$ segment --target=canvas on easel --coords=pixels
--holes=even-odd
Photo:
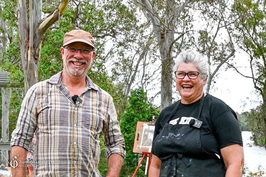
[[[150,152],[152,145],[153,138],[154,132],[155,127],[153,122],[144,122],[138,121],[137,124],[135,136],[135,138],[133,152],[136,153]]]

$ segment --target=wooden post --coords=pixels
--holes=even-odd
[[[8,142],[9,140],[9,104],[11,97],[11,88],[2,88],[2,118],[2,141],[4,142]]]
[[[2,136],[1,141],[4,143],[8,143],[9,141],[9,105],[11,97],[11,88],[1,88],[2,96]],[[1,152],[1,159],[2,163],[6,166],[8,166],[9,155],[8,150],[4,149],[2,149]]]
[[[6,166],[8,166],[9,158],[9,152],[10,148],[9,139],[9,108],[11,96],[11,88],[9,88],[7,87],[9,83],[10,83],[8,79],[9,77],[9,72],[4,71],[0,71],[0,83],[2,98],[2,124],[1,122],[2,130],[2,136],[0,140],[0,161]]]

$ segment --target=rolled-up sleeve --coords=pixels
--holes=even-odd
[[[105,124],[104,132],[105,136],[106,154],[108,158],[109,158],[111,154],[118,154],[122,156],[123,157],[125,157],[126,154],[124,137],[123,136],[121,132],[120,126],[117,118],[117,114],[115,108],[112,97],[111,97],[108,102],[108,106],[107,117]]]
[[[19,146],[24,148],[28,150],[33,137],[33,135],[36,125],[36,98],[36,87],[34,86],[29,89],[24,98],[22,103],[15,130],[12,132],[11,145],[12,146]]]

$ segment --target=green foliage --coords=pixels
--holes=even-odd
[[[252,132],[252,139],[253,139],[255,144],[261,146],[265,146],[266,142],[265,141],[265,137],[266,137],[264,129],[265,127],[260,125],[264,125],[263,118],[264,118],[262,112],[261,107],[256,108],[258,109],[252,109],[250,113],[247,113],[247,123],[250,128]]]
[[[126,108],[127,104],[127,98],[125,94],[123,92],[123,87],[119,84],[114,84],[114,80],[107,75],[103,68],[104,68],[103,65],[102,65],[95,63],[94,64],[93,69],[96,68],[98,68],[95,70],[102,70],[98,72],[94,71],[92,71],[88,73],[90,78],[98,85],[103,89],[112,95],[116,109],[118,116],[118,120],[122,119],[121,118],[121,114],[123,114]]]
[[[239,114],[237,115],[239,123],[240,123],[240,127],[241,131],[250,131],[250,126],[249,128],[248,121],[249,113],[247,112],[243,112],[245,113]]]
[[[2,71],[6,71],[10,72],[9,78],[11,84],[15,84],[18,87],[23,87],[24,85],[24,80],[23,82],[24,76],[24,75],[23,71],[21,67],[21,63],[19,54],[19,45],[14,44],[10,44],[8,49],[6,53],[4,53],[4,59],[2,60],[0,60],[0,65],[1,65],[0,69],[4,70]]]
[[[48,79],[48,78],[62,70],[63,66],[62,58],[60,49],[61,49],[64,32],[61,31],[63,30],[48,30],[45,36],[43,41],[43,45],[41,53],[40,65],[39,70],[39,80],[43,80]]]
[[[123,134],[125,138],[126,148],[127,154],[125,160],[125,164],[121,174],[121,176],[132,176],[138,164],[138,155],[133,153],[133,149],[136,129],[137,122],[140,121],[148,122],[151,121],[153,116],[157,117],[159,115],[159,111],[158,109],[153,107],[151,103],[148,102],[147,96],[145,92],[141,89],[131,91],[131,95],[129,99],[129,104],[130,104],[126,109],[126,113],[122,116],[121,125],[121,129]],[[137,174],[139,174],[136,176],[143,176],[144,174],[145,166],[143,165],[139,170]]]
[[[24,89],[20,88],[12,88],[12,93],[10,102],[9,117],[9,127],[10,137],[11,139],[11,134],[15,128],[16,126],[18,116],[23,97],[24,97]]]
[[[134,140],[135,136],[136,126],[138,121],[152,121],[152,116],[153,116],[157,117],[159,114],[159,110],[153,107],[151,103],[149,103],[146,94],[143,90],[139,89],[131,92],[131,95],[129,99],[129,104],[126,108],[126,112],[122,115],[122,117],[120,121],[121,130],[123,134],[125,139],[126,147],[127,154],[125,160],[124,168],[123,168],[120,176],[132,176],[138,164],[138,160],[139,158],[138,154],[134,154],[133,151]],[[106,174],[108,170],[108,160],[105,156],[105,148],[103,139],[102,137],[101,146],[101,160],[99,166],[100,171],[102,175]],[[144,166],[139,169],[137,177],[138,175],[143,176],[144,174]],[[121,102],[117,105],[123,105]]]
[[[0,129],[0,137],[2,137],[2,116],[0,116],[0,126],[1,124]],[[2,115],[2,107],[0,107],[0,115]],[[0,97],[0,101],[2,104],[2,97]],[[0,95],[1,93],[1,88],[0,90]]]
[[[19,88],[24,86],[23,78],[24,78],[23,72],[21,67],[19,37],[16,31],[18,26],[16,16],[16,12],[17,0],[2,0],[0,3],[0,23],[1,21],[0,30],[0,69],[2,71],[6,71],[10,73],[9,78],[12,93],[10,102],[9,117],[9,132],[12,132],[15,127],[20,106],[21,99],[21,95],[23,90]],[[15,89],[13,86],[20,87]],[[2,101],[2,95],[0,95]]]
[[[233,8],[233,12],[238,19],[235,23],[236,30],[235,31],[235,36],[237,44],[246,52],[250,55],[252,59],[257,59],[253,61],[256,69],[260,72],[265,72],[265,61],[266,47],[265,43],[266,39],[266,20],[265,22],[266,16],[266,12],[261,1],[246,0],[244,1],[235,1]],[[264,62],[259,62],[260,59],[264,60]],[[264,79],[259,79],[262,80]]]
[[[236,19],[235,24],[234,36],[236,41],[236,44],[249,55],[250,71],[251,69],[253,83],[256,90],[260,95],[263,101],[261,106],[251,111],[249,115],[248,123],[253,133],[253,139],[256,144],[266,146],[266,88],[266,44],[266,15],[265,2],[258,0],[244,0],[242,1],[235,1],[233,7],[233,13]]]
[[[7,23],[7,28],[12,30],[7,32],[9,32],[9,34],[11,34],[13,30],[12,29],[13,27],[17,27],[18,24],[16,20],[17,20],[16,17],[17,4],[17,0],[1,0],[2,2],[0,4],[0,19],[1,19]]]
[[[104,177],[107,173],[108,169],[108,160],[106,156],[106,154],[104,142],[104,137],[102,134],[101,139],[101,143],[100,141],[101,149],[101,153],[100,162],[98,168],[100,172],[100,173],[103,177],[104,174]]]

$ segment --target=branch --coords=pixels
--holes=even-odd
[[[260,93],[262,96],[263,98],[264,92],[262,88],[261,90],[261,88],[257,86],[257,82],[258,83],[262,85],[264,85],[264,83],[259,80],[259,79],[255,79],[255,76],[253,67],[252,63],[254,59],[255,58],[251,55],[250,54],[251,61],[250,59],[250,64],[252,76],[253,82],[255,89],[257,89]],[[261,76],[257,77],[259,78]]]
[[[147,19],[150,19],[153,25],[155,34],[158,34],[160,31],[160,21],[158,17],[157,18],[153,11],[151,3],[147,0],[141,0],[141,2],[137,1],[136,0],[137,4],[139,4],[144,14],[147,14]]]
[[[28,28],[29,22],[28,24],[27,16],[27,12],[28,10],[26,5],[26,1],[22,0],[18,0],[18,19],[20,42],[20,50],[21,58],[23,66],[23,70],[25,70],[27,69],[26,50],[28,44],[28,40],[27,36],[29,35]]]
[[[226,62],[226,64],[230,67],[228,68],[233,68],[237,73],[246,78],[253,79],[253,78],[254,77],[250,76],[245,75],[238,70],[234,65],[229,63],[230,62]]]
[[[40,24],[39,29],[40,35],[42,36],[49,27],[56,22],[63,13],[65,10],[70,0],[63,0],[58,9],[57,9],[52,13]]]
[[[174,43],[180,39],[185,35],[185,32],[182,32],[177,38],[173,40],[174,41],[170,44],[169,55],[170,57],[171,55],[170,54],[172,50]],[[171,59],[175,58],[173,56],[172,55]]]
[[[238,70],[235,66],[227,62],[226,62],[228,66],[234,69],[237,73],[246,78],[251,79],[253,80],[254,88],[258,90],[261,94],[261,96],[263,92],[262,89],[257,86],[257,83],[263,84],[263,82],[262,82],[256,78],[255,79],[253,71],[252,73],[253,76],[249,76],[245,75]],[[254,71],[252,69],[250,70]],[[251,67],[252,68],[252,64]]]

